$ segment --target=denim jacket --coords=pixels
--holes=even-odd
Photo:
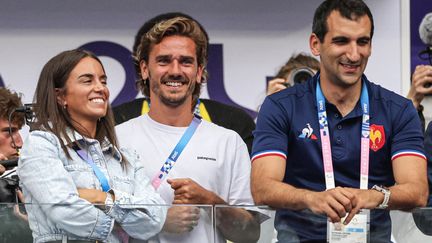
[[[35,243],[57,240],[62,240],[66,235],[68,239],[74,240],[91,239],[106,242],[120,242],[115,231],[119,226],[132,237],[138,239],[147,239],[161,231],[166,215],[166,208],[157,205],[166,204],[154,190],[145,174],[144,169],[136,154],[124,149],[120,152],[106,140],[101,144],[96,140],[83,137],[75,132],[71,132],[73,140],[81,143],[85,141],[88,146],[88,154],[107,178],[115,196],[113,208],[107,212],[79,197],[77,188],[97,189],[102,190],[101,185],[92,168],[85,160],[81,159],[74,149],[67,146],[71,159],[67,158],[62,148],[58,137],[48,131],[33,131],[28,136],[21,151],[18,169],[18,173],[26,204],[31,229]],[[126,157],[128,162],[126,168],[122,168],[122,155]]]

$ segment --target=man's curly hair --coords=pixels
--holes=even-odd
[[[13,92],[6,88],[2,87],[0,87],[0,119],[4,119],[4,120],[8,121],[9,117],[10,114],[17,108],[22,106],[21,97],[20,95],[14,92]],[[18,125],[20,129],[23,126],[24,122],[24,113],[14,113],[13,117],[12,118],[12,123]]]

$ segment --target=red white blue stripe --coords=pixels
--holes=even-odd
[[[259,152],[254,155],[253,155],[251,160],[252,162],[256,159],[268,156],[279,156],[285,159],[287,158],[286,154],[283,152],[276,150],[269,150],[265,151]]]
[[[393,154],[391,160],[395,160],[397,158],[404,156],[415,156],[420,157],[426,160],[426,156],[421,152],[413,150],[400,150],[402,151],[397,151],[397,152]]]

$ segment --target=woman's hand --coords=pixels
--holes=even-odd
[[[88,201],[93,204],[104,204],[107,196],[106,192],[101,191],[96,189],[86,189],[80,188],[82,189],[78,189],[79,197]]]

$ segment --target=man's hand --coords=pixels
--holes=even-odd
[[[356,201],[355,195],[349,190],[345,188],[339,187],[338,187],[322,192],[315,192],[309,191],[306,196],[306,203],[308,208],[313,212],[317,214],[326,214],[331,222],[340,222],[341,218],[345,217],[347,213],[351,212],[358,205],[355,205]]]
[[[287,82],[285,79],[281,78],[276,78],[274,79],[269,81],[268,84],[267,91],[267,95],[270,95],[279,91],[287,88],[286,84]]]
[[[0,175],[2,175],[6,170],[6,168],[2,165],[0,165]],[[5,154],[0,153],[0,161],[5,160],[9,159],[4,155]]]
[[[309,208],[315,213],[322,214],[326,214],[333,223],[340,222],[343,217],[346,217],[343,223],[347,225],[358,212],[362,209],[373,209],[383,202],[384,196],[382,193],[371,189],[367,190],[352,188],[348,188],[336,187],[336,188],[321,192],[312,192],[308,194],[308,202]]]
[[[225,202],[218,196],[214,193],[204,188],[190,178],[181,178],[177,179],[168,179],[167,181],[171,186],[174,191],[174,197],[173,204],[207,204],[211,205],[218,204],[225,204]]]
[[[19,204],[15,204],[13,208],[14,214],[14,215],[23,220],[27,222],[28,222],[28,218],[27,214],[21,212],[19,206]],[[25,203],[24,196],[21,190],[20,189],[16,189],[16,191],[15,191],[18,198],[21,203]]]
[[[418,108],[421,102],[426,94],[432,94],[432,66],[428,65],[418,65],[415,70],[412,76],[412,83],[409,92],[407,96],[408,99],[411,99],[415,107]]]
[[[4,154],[0,153],[0,160],[7,160],[8,159]]]
[[[190,206],[189,207],[185,206],[174,206],[168,209],[167,217],[163,229],[164,231],[172,233],[182,233],[192,231],[193,229],[198,223],[200,216],[200,212],[199,208]]]
[[[0,165],[0,175],[2,175],[6,170],[6,168],[2,165]]]
[[[372,189],[368,190],[352,188],[343,188],[351,192],[354,196],[353,205],[355,205],[355,207],[351,210],[343,223],[348,224],[355,215],[362,209],[373,209],[375,208],[383,202],[384,198],[384,197],[383,193],[377,191]]]

